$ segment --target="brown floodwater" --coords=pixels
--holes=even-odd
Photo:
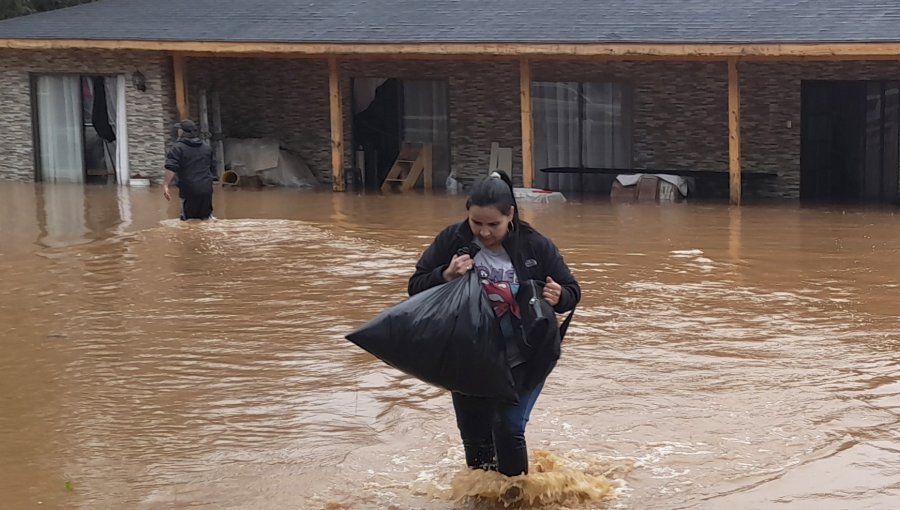
[[[216,221],[185,224],[174,220],[177,205],[164,202],[158,189],[2,184],[0,193],[0,508],[474,509],[503,507],[485,497],[453,501],[452,494],[471,493],[482,478],[466,473],[448,394],[393,370],[343,339],[344,335],[405,296],[406,281],[421,250],[441,227],[464,216],[462,197],[357,195],[277,190],[229,190],[216,193]],[[570,508],[665,509],[896,509],[900,502],[900,210],[785,205],[631,204],[573,200],[562,204],[522,204],[523,215],[558,244],[585,291],[559,363],[538,401],[527,434],[534,458],[563,470],[557,482],[528,486],[539,499],[553,491],[611,489],[614,500],[567,503]]]

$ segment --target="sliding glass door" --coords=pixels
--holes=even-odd
[[[34,86],[37,157],[37,179],[47,182],[81,183],[86,182],[102,183],[113,182],[127,185],[129,178],[125,108],[125,84],[123,76],[38,75],[34,80]]]
[[[85,168],[82,117],[82,86],[80,77],[72,75],[43,75],[36,78],[36,95],[37,131],[39,138],[38,162],[39,166],[39,179],[47,182],[83,183],[85,178]]]

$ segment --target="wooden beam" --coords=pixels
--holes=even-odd
[[[199,110],[199,122],[201,134],[201,138],[207,136],[210,132],[209,115],[208,98],[206,89],[200,89],[198,96]]]
[[[560,57],[610,57],[618,59],[665,58],[712,59],[739,58],[784,58],[801,57],[805,59],[834,60],[846,57],[861,59],[877,58],[896,59],[900,52],[900,42],[843,43],[737,44],[663,44],[629,43],[536,44],[518,43],[298,43],[186,41],[95,40],[89,39],[26,39],[0,38],[0,48],[35,50],[60,49],[87,49],[209,53],[214,54],[285,54],[327,56],[342,55],[385,55],[398,57],[409,56],[464,56],[469,55],[519,57],[555,56]]]
[[[521,119],[523,182],[524,187],[533,187],[534,177],[533,142],[532,83],[530,62],[524,57],[520,62],[520,101]]]
[[[728,64],[728,95],[729,117],[729,170],[730,192],[730,203],[734,205],[741,205],[741,153],[740,130],[740,97],[739,78],[737,66],[737,59],[729,59]]]
[[[189,119],[189,112],[187,86],[185,57],[181,55],[172,55],[173,63],[177,111],[180,120]]]
[[[332,170],[332,187],[334,192],[341,192],[345,190],[343,155],[343,115],[340,79],[338,61],[334,56],[328,59],[329,67],[329,81],[331,136]]]
[[[343,61],[419,61],[423,62],[442,61],[459,61],[463,62],[480,61],[502,62],[519,61],[522,56],[503,54],[478,54],[474,53],[462,54],[445,53],[441,54],[425,53],[356,53],[352,54],[342,53],[322,54],[286,52],[279,53],[265,52],[246,52],[236,53],[230,52],[188,51],[178,53],[191,58],[280,59],[299,59],[320,60],[333,55]],[[650,62],[667,61],[698,62],[727,61],[728,57],[688,56],[681,57],[663,56],[635,56],[625,57],[590,55],[555,55],[539,54],[526,57],[532,62],[541,61],[589,61],[646,61]],[[897,55],[890,57],[884,56],[881,60],[897,60]],[[858,57],[843,57],[843,60],[859,60]],[[778,60],[801,60],[797,58],[785,59]],[[838,60],[841,58],[835,57],[828,60]],[[747,61],[753,57],[745,57]],[[771,56],[764,59],[771,60]],[[758,60],[764,60],[761,56]]]
[[[216,156],[217,176],[223,176],[225,169],[225,162],[224,145],[223,130],[221,114],[221,102],[218,90],[214,89],[211,96],[212,105],[211,105],[213,120],[213,129],[212,138]]]

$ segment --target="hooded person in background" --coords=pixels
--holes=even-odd
[[[177,176],[182,208],[181,220],[196,219],[206,220],[212,217],[213,207],[212,208],[213,181],[216,176],[216,165],[211,147],[202,140],[199,130],[192,120],[183,120],[178,126],[181,133],[178,140],[169,150],[166,156],[163,190],[166,201],[171,199],[170,189],[173,179]]]

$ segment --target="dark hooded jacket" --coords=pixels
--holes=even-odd
[[[554,243],[530,227],[522,227],[509,234],[502,244],[509,255],[520,284],[532,279],[542,286],[548,276],[561,285],[562,290],[558,304],[553,309],[556,313],[573,312],[581,297],[581,289]],[[416,265],[416,269],[409,281],[408,292],[413,295],[444,283],[443,272],[448,266],[453,256],[462,253],[474,254],[478,248],[473,243],[474,235],[467,220],[445,228],[425,251]],[[528,313],[530,308],[523,306],[522,328],[517,328],[521,350],[527,355],[529,368],[524,381],[516,381],[526,387],[532,387],[543,380],[554,367],[560,352],[560,344],[568,323],[564,324],[558,335],[544,328],[534,328],[534,317]],[[530,338],[530,334],[525,332],[539,330],[547,333],[539,335],[546,338]],[[520,286],[517,302],[526,296],[525,287]],[[549,311],[549,305],[543,302],[539,289],[534,292]]]
[[[213,176],[216,168],[212,148],[199,137],[193,138],[180,138],[169,150],[166,157],[165,168],[177,174],[180,196],[184,197],[208,194],[213,194]]]

